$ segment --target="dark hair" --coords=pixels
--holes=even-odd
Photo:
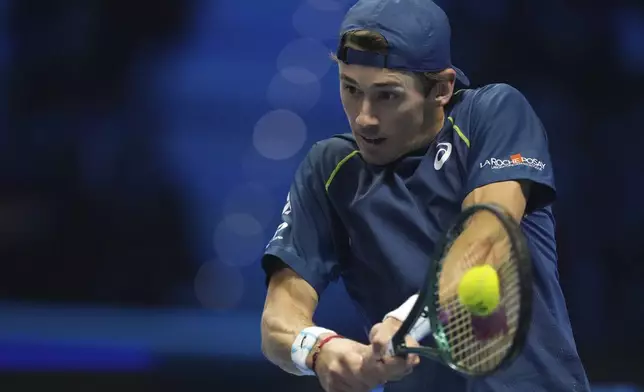
[[[380,54],[387,54],[389,46],[387,40],[379,33],[368,30],[354,30],[346,33],[342,38],[342,43],[343,47],[348,47],[356,50],[379,53]],[[428,94],[435,85],[439,82],[450,80],[446,76],[436,72],[412,72],[400,71],[417,76],[421,81],[425,94]],[[332,57],[337,61],[340,60],[335,56]]]

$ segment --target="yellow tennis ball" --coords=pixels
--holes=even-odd
[[[473,314],[479,316],[485,316],[493,313],[500,301],[500,287],[498,274],[494,268],[488,265],[471,267],[464,275],[459,284],[458,291],[459,301]]]

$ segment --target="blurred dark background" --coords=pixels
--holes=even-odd
[[[258,259],[277,226],[292,174],[313,142],[349,130],[339,101],[337,71],[327,55],[335,48],[338,25],[351,0],[208,1],[166,0],[75,0],[64,1],[0,0],[0,317],[0,390],[22,391],[45,382],[50,389],[129,390],[315,390],[315,379],[288,376],[266,361],[260,353],[259,320],[266,288]],[[497,82],[511,83],[527,96],[548,129],[559,192],[557,205],[560,275],[579,349],[596,391],[632,391],[644,384],[644,284],[644,206],[644,167],[640,160],[644,137],[644,5],[641,1],[509,0],[441,0],[453,28],[453,59],[477,86]],[[365,337],[341,284],[334,285],[324,294],[316,321],[362,341]]]

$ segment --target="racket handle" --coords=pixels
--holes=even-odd
[[[413,338],[417,342],[419,342],[431,334],[431,329],[429,319],[425,317],[420,317],[416,322],[410,331],[408,335]],[[391,339],[388,344],[387,351],[388,356],[395,356],[395,351]]]
[[[395,356],[395,352],[394,350],[392,341],[390,340],[388,344],[387,351],[387,356]]]

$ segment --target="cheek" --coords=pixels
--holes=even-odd
[[[343,96],[341,96],[341,102],[344,110],[347,116],[351,121],[355,118],[354,113],[355,115],[355,106],[354,102],[350,99],[346,98]]]
[[[414,132],[423,121],[422,111],[419,112],[416,108],[398,108],[391,117],[391,125],[395,129],[400,133],[409,133]]]
[[[422,103],[423,102],[414,101],[414,102],[410,104],[408,108],[406,109],[407,115],[408,117],[412,118],[415,123],[422,123],[424,119],[424,109]]]
[[[407,112],[405,116],[407,120],[406,124],[408,128],[406,133],[411,134],[416,134],[422,131],[422,129],[424,122],[424,113],[422,108],[415,107]]]

